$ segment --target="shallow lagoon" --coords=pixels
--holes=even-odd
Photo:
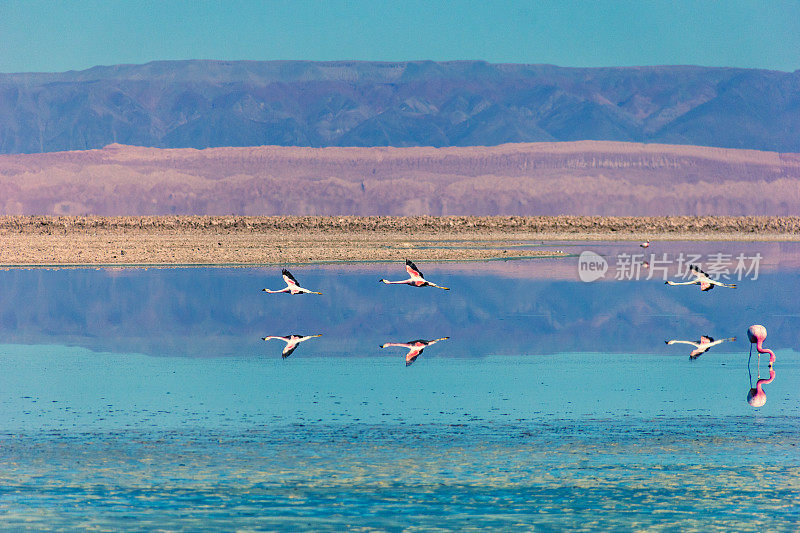
[[[322,290],[324,296],[265,295],[260,288],[281,286],[278,269],[14,270],[0,273],[0,334],[0,524],[8,528],[175,528],[276,529],[535,527],[543,530],[658,527],[696,529],[795,529],[800,521],[800,373],[798,296],[800,272],[791,261],[797,245],[767,245],[760,279],[702,294],[697,287],[666,287],[661,280],[578,282],[575,260],[420,265],[427,276],[454,288],[450,292],[378,285],[378,277],[402,278],[402,267],[394,264],[292,267],[302,285]],[[746,327],[763,322],[770,332],[765,344],[777,350],[776,380],[766,387],[768,402],[753,410],[744,400],[757,371],[754,357],[748,374]],[[703,334],[740,337],[689,362],[687,346],[664,346],[665,338],[693,339]],[[405,368],[402,348],[377,348],[382,342],[447,336],[452,339],[427,348],[414,365]],[[282,361],[279,341],[262,342],[260,336],[323,333]],[[620,245],[593,248],[611,255]]]

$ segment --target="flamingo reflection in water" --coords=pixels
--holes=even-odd
[[[393,346],[402,347],[409,349],[409,351],[406,355],[406,366],[410,366],[418,357],[426,347],[436,343],[437,342],[449,339],[449,337],[445,337],[429,341],[421,339],[407,342],[408,343],[385,343],[379,347],[384,348]]]
[[[695,349],[691,352],[689,356],[691,360],[697,359],[701,355],[711,348],[726,341],[736,341],[735,337],[716,340],[709,336],[702,336],[698,342],[678,340],[669,340],[664,342],[669,345],[676,344],[687,344],[695,347]]]
[[[747,334],[751,344],[750,355],[748,359],[748,372],[750,369],[750,359],[752,355],[752,348],[754,343],[758,353],[757,366],[758,370],[756,386],[751,387],[747,395],[747,402],[753,407],[762,407],[766,402],[766,394],[762,386],[771,383],[775,378],[775,371],[773,367],[775,360],[775,355],[773,351],[769,349],[763,348],[762,344],[767,335],[766,328],[762,325],[753,325],[748,330]],[[768,353],[770,357],[768,365],[769,373],[769,378],[760,378],[760,353]]]
[[[299,344],[312,338],[323,336],[320,334],[308,336],[293,334],[286,336],[271,336],[263,337],[262,340],[266,341],[274,339],[284,341],[286,344],[282,352],[282,358],[287,358],[295,351]]]

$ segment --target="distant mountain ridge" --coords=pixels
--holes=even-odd
[[[524,142],[591,140],[648,142],[800,152],[800,70],[791,73],[752,69],[673,66],[604,68],[568,68],[546,65],[493,64],[477,61],[440,62],[426,61],[406,62],[206,61],[158,61],[142,65],[118,65],[61,73],[0,74],[0,153],[32,153],[100,148],[111,143],[168,148],[200,148],[230,146],[486,146]]]
[[[572,142],[513,144],[490,147],[347,147],[231,147],[203,149],[166,149],[111,145],[99,150],[30,154],[0,155],[0,214],[131,215],[180,214],[194,215],[497,215],[800,215],[800,154],[702,147],[596,141]]]

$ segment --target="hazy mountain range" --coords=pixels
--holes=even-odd
[[[487,146],[519,142],[597,140],[649,142],[800,152],[800,70],[792,73],[750,69],[671,66],[628,68],[566,68],[544,65],[491,64],[483,62],[335,62],[167,61],[136,65],[121,65],[52,74],[0,74],[0,153],[30,153],[100,148],[111,143],[157,147],[282,146]]]
[[[109,215],[192,214],[291,215],[627,215],[800,215],[800,155],[749,150],[597,141],[510,144],[492,147],[330,148],[271,147],[188,149],[166,149],[111,145],[101,150],[32,154],[0,155],[0,214],[84,214]]]

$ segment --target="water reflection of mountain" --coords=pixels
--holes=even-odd
[[[2,343],[71,344],[104,351],[186,356],[270,355],[259,338],[266,335],[325,333],[304,355],[376,355],[378,345],[388,339],[451,337],[447,349],[437,356],[475,356],[487,354],[549,354],[568,351],[675,353],[663,345],[666,338],[735,335],[741,340],[724,347],[721,353],[747,349],[744,332],[751,323],[768,324],[772,346],[781,349],[800,345],[800,314],[797,309],[800,272],[764,273],[755,281],[743,281],[735,291],[721,288],[705,294],[693,287],[667,287],[660,281],[586,283],[472,274],[440,265],[428,275],[454,288],[449,292],[380,285],[374,272],[312,267],[297,269],[304,282],[323,291],[323,296],[265,295],[260,289],[280,281],[279,271],[246,269],[58,270],[15,270],[0,272],[0,337]]]

